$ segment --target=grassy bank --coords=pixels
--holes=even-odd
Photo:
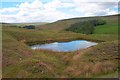
[[[107,20],[107,24],[100,26],[96,27],[94,34],[87,35],[85,34],[76,33],[68,31],[64,31],[65,28],[69,27],[70,23],[70,21],[73,23],[81,20],[85,18],[80,19],[64,20],[49,24],[43,25],[47,27],[38,27],[35,29],[26,29],[14,27],[10,24],[5,24],[3,25],[2,36],[3,46],[2,44],[3,50],[3,78],[47,78],[60,78],[73,77],[71,78],[78,77],[82,78],[85,77],[85,78],[92,77],[117,77],[117,71],[118,65],[117,61],[119,60],[118,55],[118,36],[116,31],[118,27],[116,22],[118,17],[114,16],[108,17],[101,17],[106,20]],[[57,41],[65,41],[74,40],[76,39],[83,39],[93,41],[97,41],[100,43],[96,46],[95,46],[85,49],[72,52],[56,52],[48,50],[31,50],[28,46],[27,44],[47,43]],[[115,23],[111,26],[111,21]],[[55,27],[57,26],[59,25],[59,28]],[[111,27],[109,31],[109,26]],[[111,30],[114,28],[113,32]],[[62,23],[66,23],[65,25]]]

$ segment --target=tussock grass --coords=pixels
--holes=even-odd
[[[94,65],[92,72],[94,74],[107,73],[115,71],[116,68],[115,63],[108,61],[106,62],[99,62]]]

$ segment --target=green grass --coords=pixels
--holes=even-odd
[[[118,23],[109,23],[107,24],[95,27],[95,29],[93,33],[96,34],[118,34]]]

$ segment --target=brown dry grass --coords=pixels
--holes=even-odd
[[[110,61],[105,61],[107,62],[100,62],[96,63],[93,67],[92,73],[95,74],[106,73],[115,71],[116,67],[117,67],[116,64]]]

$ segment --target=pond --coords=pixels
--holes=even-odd
[[[32,47],[30,48],[34,50],[37,49],[43,49],[55,51],[63,52],[67,52],[74,51],[87,48],[91,46],[93,46],[99,44],[94,42],[83,40],[73,40],[75,41],[63,42],[56,42],[44,44],[40,44],[29,46]]]

